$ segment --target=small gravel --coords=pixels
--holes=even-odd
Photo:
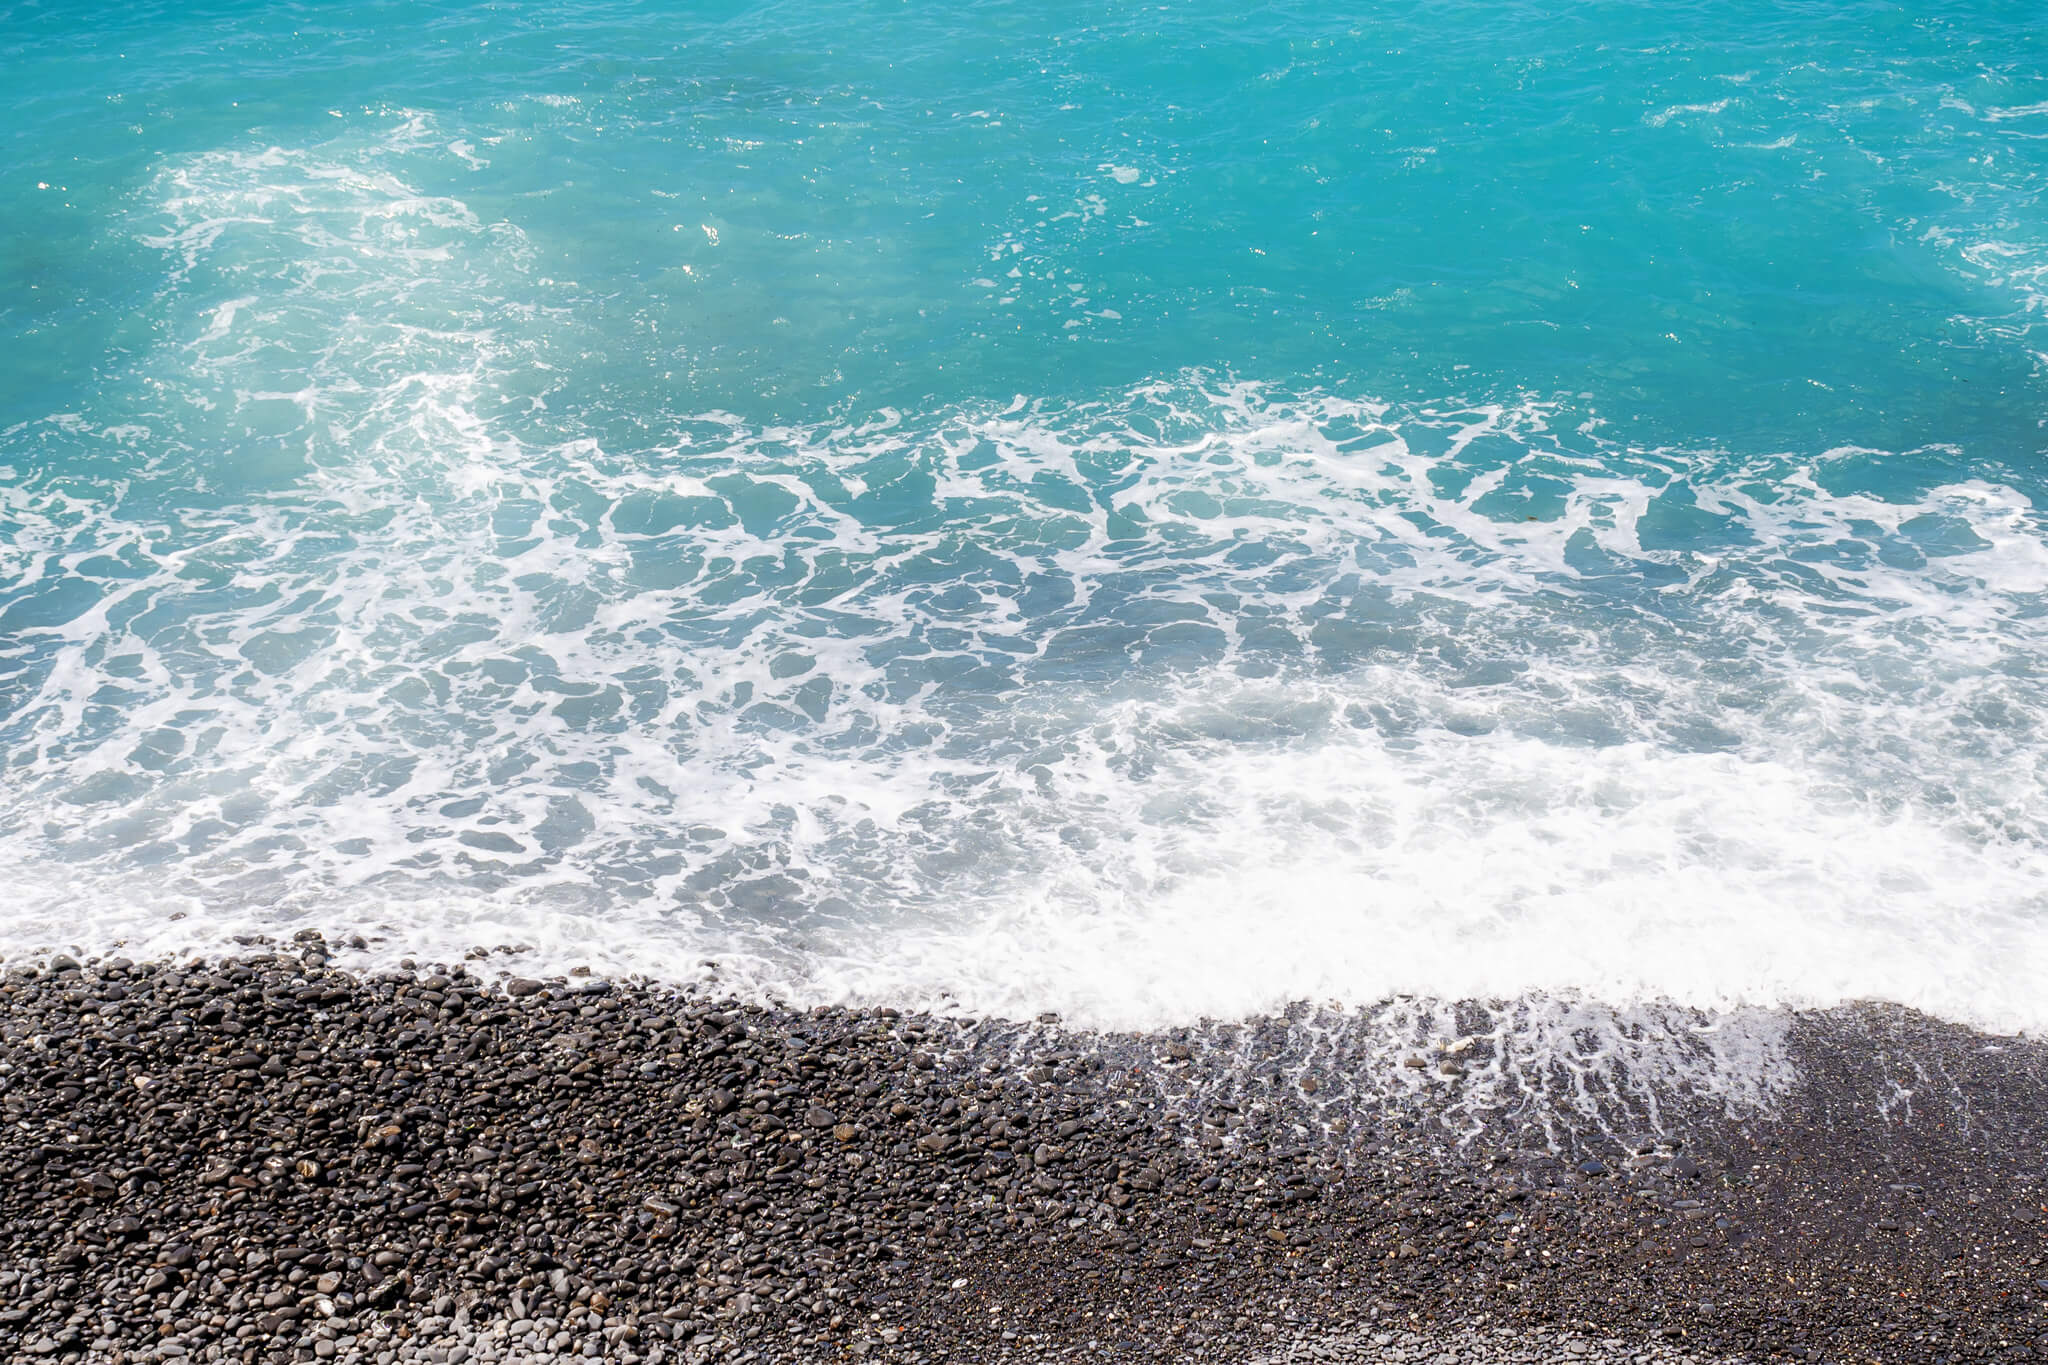
[[[1644,1090],[1595,1123],[1576,1105],[1538,1114],[1526,1094],[1483,1119],[1418,1089],[1404,1055],[1333,1060],[1328,1027],[1257,1020],[1217,1047],[1197,1036],[1109,1035],[854,1009],[795,1011],[707,998],[700,990],[581,978],[489,981],[456,964],[368,977],[334,968],[316,935],[289,950],[214,962],[57,961],[0,975],[0,1359],[12,1361],[991,1361],[2007,1361],[2048,1349],[2041,1211],[2048,1067],[2037,1044],[1981,1038],[1898,1010],[1803,1016],[1791,1032],[1801,1081],[1764,1113],[1663,1094],[1661,1128],[1629,1141],[1616,1123],[1645,1121]],[[1489,1058],[1464,1040],[1425,1079],[1444,1093]],[[1377,1066],[1391,1098],[1369,1103],[1360,1077]]]

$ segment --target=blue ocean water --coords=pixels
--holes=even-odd
[[[875,998],[1136,1024],[1401,993],[1778,1003],[1884,997],[2004,1029],[2048,1026],[2048,707],[2040,664],[2048,633],[2048,29],[2036,4],[977,5],[355,4],[6,5],[0,58],[0,949],[176,950],[309,926],[358,933],[391,958],[524,942],[542,961],[721,979],[798,999]]]

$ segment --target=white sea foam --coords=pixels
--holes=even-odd
[[[1948,456],[1955,477],[1887,487],[1881,453],[1631,449],[1554,402],[1395,404],[1185,374],[1083,404],[1019,400],[795,428],[698,415],[629,450],[605,443],[601,408],[546,401],[580,342],[572,299],[535,278],[518,232],[413,187],[406,159],[448,142],[416,117],[373,143],[199,155],[163,169],[142,232],[165,252],[172,335],[135,377],[117,428],[58,417],[0,437],[0,567],[15,590],[0,625],[0,891],[10,903],[0,948],[177,951],[306,926],[375,937],[383,957],[453,958],[473,944],[530,943],[536,964],[695,975],[798,1001],[877,999],[1131,1027],[1324,1002],[1558,994],[1719,1007],[1881,997],[2001,1030],[2048,1027],[2048,822],[2041,656],[2048,561],[2042,514],[2007,481]]]
[[[1653,113],[1644,115],[1644,122],[1653,127],[1664,127],[1674,119],[1697,114],[1713,115],[1725,112],[1733,102],[1730,98],[1722,98],[1714,101],[1672,105]]]

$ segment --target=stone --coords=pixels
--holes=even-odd
[[[1844,1295],[1938,1243],[1919,1223],[1968,1217],[1991,1267],[2035,1235],[2017,1219],[2038,1200],[2029,1171],[1957,1191],[1937,1161],[1885,1195],[1901,1210],[1843,1239],[1855,1279],[1821,1256],[1800,1263],[1799,1314],[1767,1318],[1775,1242],[1743,1233],[1770,1213],[1738,1178],[1704,1200],[1675,1198],[1699,1167],[1631,1126],[1627,1179],[1574,1179],[1608,1163],[1552,1156],[1525,1112],[1466,1146],[1445,1141],[1449,1087],[1342,1065],[1347,1055],[1283,1021],[1216,1026],[1201,1044],[866,1011],[787,1011],[628,982],[543,992],[517,1007],[480,979],[430,963],[380,978],[261,956],[179,972],[130,964],[115,1003],[100,976],[0,970],[0,1168],[19,1174],[0,1186],[0,1336],[27,1359],[269,1358],[487,1365],[578,1356],[754,1365],[849,1358],[857,1341],[892,1360],[1226,1360],[1427,1361],[1471,1343],[1441,1310],[1527,1333],[1470,1365],[1572,1360],[1663,1365],[1665,1340],[1703,1351],[1738,1334],[1834,1359],[1885,1358],[1883,1330],[1929,1331],[1933,1316],[1868,1325],[1857,1313],[1921,1313],[1926,1300]],[[1748,1119],[1800,1160],[1769,1168],[1775,1199],[1831,1174],[1832,1151],[1769,1118]],[[1687,1112],[1688,1141],[1746,1171],[1748,1133]],[[1945,1288],[1941,1309],[1963,1324],[1987,1302],[1974,1277]],[[1368,1356],[1354,1324],[1383,1328],[1436,1322]],[[1716,1313],[1693,1300],[1733,1281],[1740,1296]],[[1610,1325],[1621,1343],[1540,1324]]]

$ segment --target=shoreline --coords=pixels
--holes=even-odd
[[[2048,1355],[2048,1048],[1880,1006],[1770,1015],[1751,1037],[1646,1039],[1656,1021],[1530,1061],[1472,1005],[1427,1041],[1410,1019],[1312,1014],[1139,1035],[867,1009],[779,1009],[662,985],[598,978],[486,981],[457,965],[370,976],[334,967],[316,935],[288,947],[187,965],[106,960],[0,971],[0,1335],[10,1360],[1231,1360],[2014,1360]],[[1561,1037],[1593,1028],[1568,1011]]]

